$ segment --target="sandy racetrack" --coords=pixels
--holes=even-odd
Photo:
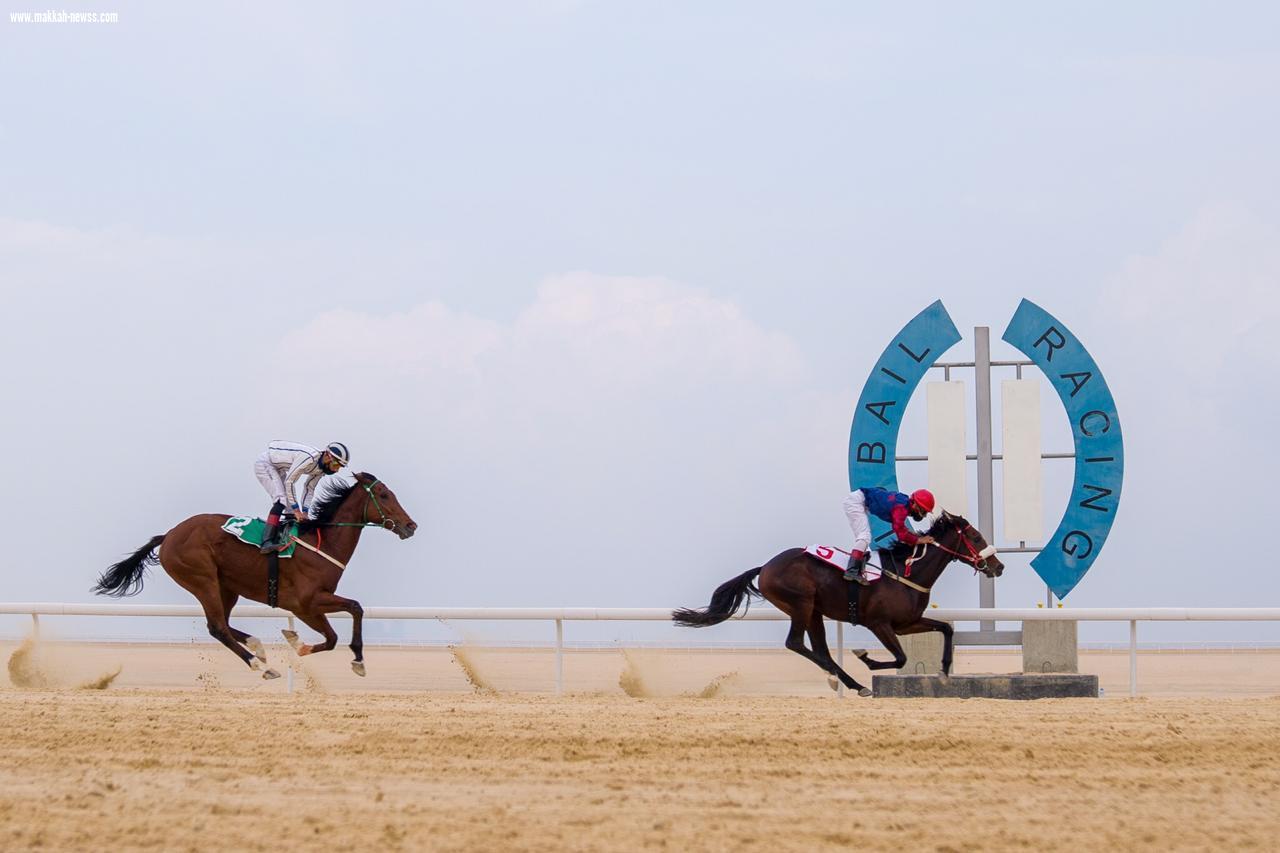
[[[797,697],[630,698],[620,694],[565,696],[445,693],[279,695],[239,690],[96,691],[0,689],[0,849],[186,849],[269,850],[322,846],[335,849],[791,849],[853,846],[875,849],[981,850],[999,848],[1273,848],[1280,826],[1280,698],[1089,700],[1031,702],[838,700]]]

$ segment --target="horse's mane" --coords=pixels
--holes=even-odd
[[[943,510],[934,518],[930,526],[922,535],[926,535],[936,538],[940,537],[956,527],[964,520],[960,517]],[[895,540],[894,546],[888,550],[897,559],[903,559],[910,556],[914,546],[909,546]]]
[[[361,483],[361,478],[368,478],[373,481],[378,480],[373,475],[361,472],[356,474],[356,481],[349,483],[339,479],[334,485],[327,482],[323,485],[324,494],[313,507],[309,520],[299,524],[299,535],[304,534],[330,523],[344,501]]]
[[[960,516],[942,510],[939,515],[930,526],[925,535],[936,537],[946,532],[950,529],[959,526],[959,522],[963,520]]]

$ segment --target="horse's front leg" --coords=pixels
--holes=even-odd
[[[321,591],[316,594],[313,601],[313,608],[321,613],[346,612],[351,615],[353,622],[351,646],[354,656],[351,669],[358,675],[363,677],[366,673],[362,654],[363,648],[362,631],[363,609],[358,601],[339,596],[334,593]]]
[[[324,643],[312,645],[301,643],[295,631],[282,630],[283,635],[299,656],[303,656],[333,649],[337,643],[337,633],[324,615],[319,613],[295,610],[294,613],[303,623],[324,636]]]
[[[950,676],[953,660],[953,638],[954,630],[951,624],[937,620],[921,617],[916,623],[898,632],[901,635],[924,633],[935,631],[939,632],[943,635],[944,643],[941,665],[943,675]]]
[[[863,649],[854,650],[853,654],[857,657],[871,670],[890,669],[900,669],[906,664],[907,658],[890,623],[880,622],[878,623],[865,625],[881,642],[890,653],[894,655],[894,661],[883,662],[870,659],[867,650]]]

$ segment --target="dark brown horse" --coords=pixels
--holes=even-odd
[[[418,528],[386,485],[370,474],[360,472],[352,485],[331,490],[328,496],[314,507],[313,518],[299,525],[297,548],[291,558],[281,560],[278,606],[295,614],[304,623],[324,636],[323,644],[301,645],[294,631],[282,632],[300,656],[335,648],[338,636],[324,614],[347,611],[353,618],[351,649],[354,653],[353,670],[363,677],[362,608],[357,601],[336,595],[335,590],[365,527],[383,527],[406,539]],[[209,633],[229,648],[254,670],[267,662],[261,641],[228,625],[228,617],[240,597],[265,603],[267,599],[268,557],[220,529],[230,516],[203,513],[186,519],[165,534],[155,536],[132,555],[106,570],[94,588],[94,592],[121,598],[142,590],[145,568],[158,562],[177,583],[196,597],[205,612]],[[280,674],[268,667],[262,677],[275,678]],[[152,554],[163,543],[158,558]]]
[[[957,558],[990,577],[1000,576],[1004,567],[979,532],[962,517],[943,512],[927,534],[935,540],[918,559],[911,559],[913,550],[905,546],[880,552],[884,577],[865,588],[858,588],[857,615],[850,614],[850,585],[839,570],[799,548],[784,550],[761,567],[750,570],[718,587],[706,609],[677,609],[672,615],[677,626],[702,627],[718,624],[732,617],[750,597],[764,597],[792,619],[785,645],[829,672],[829,684],[835,690],[837,677],[847,688],[868,696],[871,692],[847,674],[831,656],[826,640],[824,617],[866,626],[894,656],[894,661],[875,661],[862,648],[853,652],[871,670],[903,667],[907,659],[896,636],[936,631],[944,635],[943,672],[949,675],[953,657],[953,630],[948,623],[922,617],[929,603],[929,591],[948,564]],[[804,635],[807,630],[811,648],[805,648]]]

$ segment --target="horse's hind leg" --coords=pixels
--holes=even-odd
[[[785,644],[787,648],[811,661],[833,677],[835,676],[833,669],[834,661],[830,667],[816,654],[805,646],[804,639],[807,624],[807,620],[797,612],[791,612],[791,624]],[[832,690],[836,685],[832,684]]]
[[[250,652],[262,663],[267,663],[265,648],[259,639],[235,628],[229,624],[229,618],[240,595],[224,588],[221,593],[221,600],[224,613],[228,620],[228,629],[233,637],[240,643],[247,647]]]
[[[846,688],[857,691],[860,696],[870,696],[870,691],[847,674],[831,656],[826,640],[824,620],[821,613],[815,610],[811,616],[808,631],[816,662],[844,684]]]
[[[220,590],[216,580],[193,579],[188,575],[177,576],[173,571],[169,573],[176,581],[196,597],[205,613],[209,633],[244,661],[247,666],[256,671],[262,668],[254,654],[241,645],[227,622],[226,612],[223,608]],[[280,674],[271,668],[263,671],[263,679],[278,678]]]

